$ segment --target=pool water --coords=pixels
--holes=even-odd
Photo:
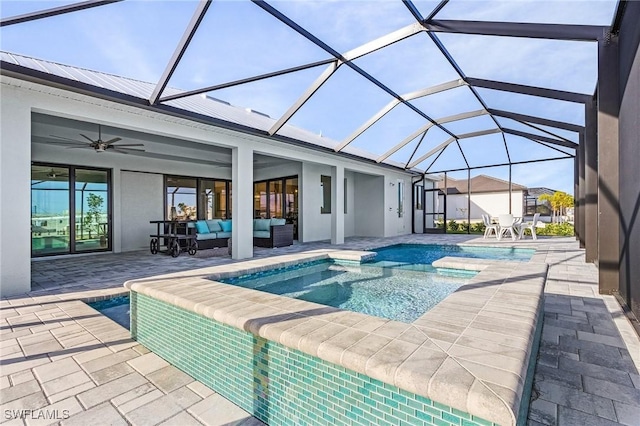
[[[341,264],[330,261],[320,261],[303,264],[298,267],[271,271],[221,280],[226,283],[257,290],[384,318],[409,323],[414,321],[470,279],[476,273],[464,273],[443,275],[431,272],[396,269],[363,264]]]
[[[517,249],[509,248],[444,245],[402,244],[398,244],[373,250],[378,254],[370,263],[381,267],[429,271],[434,270],[431,266],[432,262],[446,256],[517,261],[528,261],[536,251],[532,249]]]
[[[116,322],[125,328],[130,329],[130,302],[128,294],[127,296],[121,296],[101,301],[89,303],[87,304]]]

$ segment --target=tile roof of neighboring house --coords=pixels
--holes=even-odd
[[[471,178],[471,193],[494,192],[502,192],[509,191],[509,182],[504,180],[485,175],[479,175]],[[467,193],[467,179],[459,180],[448,177],[447,180],[447,185],[449,189],[448,193]],[[512,191],[524,191],[528,187],[518,184],[512,182]],[[437,188],[444,188],[444,179],[437,182]]]

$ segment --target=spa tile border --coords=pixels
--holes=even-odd
[[[253,260],[126,282],[126,288],[317,357],[460,410],[503,425],[516,425],[529,363],[534,346],[534,336],[540,319],[547,265],[536,262],[514,262],[446,257],[434,263],[435,267],[481,271],[475,277],[411,324],[407,324],[220,283],[215,280],[291,266],[301,263],[325,259],[356,262],[371,257],[376,253],[344,250],[317,250],[301,253]]]

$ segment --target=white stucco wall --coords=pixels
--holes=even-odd
[[[503,214],[509,213],[509,196],[508,192],[497,192],[493,193],[471,193],[471,220],[481,220],[483,214],[487,214],[493,217]],[[468,206],[466,193],[447,196],[447,220],[454,220],[458,221],[467,219],[467,210]],[[512,191],[511,201],[512,200],[511,212],[515,216],[523,216],[523,191]]]
[[[299,215],[302,219],[302,233],[299,232],[303,242],[326,240],[331,238],[331,214],[321,214],[322,196],[321,180],[320,175],[331,176],[331,167],[313,163],[303,163],[302,168],[302,185],[300,190],[302,201]]]
[[[260,181],[270,179],[292,176],[300,175],[302,167],[302,163],[298,162],[292,162],[285,164],[281,164],[277,166],[260,168],[254,169],[254,181]]]
[[[347,213],[344,216],[344,225],[345,237],[351,237],[356,235],[355,228],[355,213],[354,215],[355,207],[354,203],[355,199],[355,178],[356,174],[350,171],[345,171],[347,203],[346,208]]]
[[[147,248],[149,244],[149,235],[156,232],[155,226],[148,221],[164,219],[164,211],[163,174],[157,174],[122,171],[121,176],[121,186],[120,197],[121,207],[120,212],[121,228],[121,251],[129,251]]]
[[[31,147],[30,105],[18,90],[3,87],[0,98],[0,260],[0,297],[27,292],[30,288],[31,225],[30,208],[31,199],[30,176]]]
[[[384,178],[380,176],[373,176],[361,174],[356,174],[354,183],[355,187],[354,207],[355,223],[355,235],[362,236],[379,237],[384,236],[384,213],[385,207],[383,203],[377,203],[372,201],[376,195],[379,198],[384,195]]]

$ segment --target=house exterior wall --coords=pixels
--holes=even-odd
[[[29,103],[20,95],[20,91],[3,87],[0,99],[0,166],[0,295],[17,294],[30,290],[30,267],[31,245],[30,236],[31,222],[30,213],[31,198],[30,190],[31,134],[30,127],[31,113]]]
[[[254,181],[261,181],[269,179],[275,179],[290,176],[295,176],[300,175],[301,169],[301,163],[297,162],[294,162],[286,164],[281,164],[277,166],[271,167],[267,167],[254,170]]]
[[[123,171],[121,172],[120,199],[121,237],[120,251],[127,251],[138,250],[148,247],[150,234],[155,232],[154,226],[149,221],[162,219],[164,215],[164,183],[162,174],[157,174]]]
[[[354,201],[355,213],[355,231],[356,235],[360,236],[379,237],[384,236],[384,223],[385,211],[383,203],[372,202],[371,195],[376,193],[380,197],[384,192],[384,178],[380,176],[374,176],[358,174],[355,179],[355,197]]]
[[[495,192],[491,193],[471,193],[471,220],[482,221],[482,214],[488,214],[489,216],[496,217],[501,214],[509,213],[509,196],[508,192]],[[467,219],[467,215],[468,203],[466,194],[456,194],[447,196],[447,220],[454,220],[458,221]],[[514,216],[523,216],[523,191],[512,191],[511,198],[511,211]]]

